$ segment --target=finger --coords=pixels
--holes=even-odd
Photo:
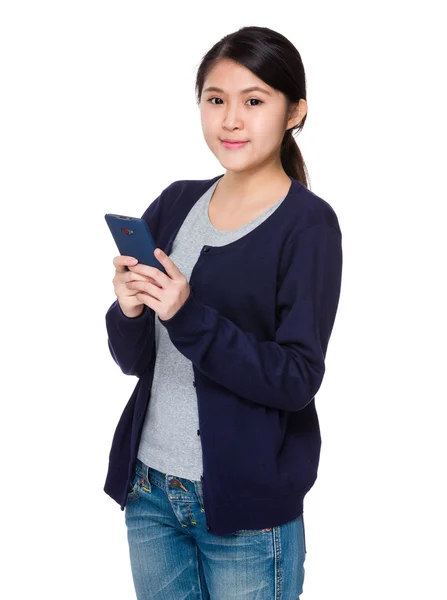
[[[121,275],[121,280],[126,282],[129,281],[149,281],[154,284],[155,280],[149,276],[138,273],[133,271],[134,270],[129,270],[123,275]]]
[[[172,279],[177,279],[183,276],[181,272],[176,265],[169,256],[164,253],[160,248],[155,248],[154,255],[157,259],[162,265],[165,269],[168,275]]]
[[[126,283],[127,287],[131,290],[137,290],[137,292],[144,292],[157,300],[161,301],[162,293],[162,289],[155,285],[149,282],[145,281],[132,281]]]
[[[137,259],[130,256],[121,255],[114,257],[113,262],[116,271],[120,273],[130,270],[126,267],[137,264]]]
[[[167,275],[163,273],[160,269],[147,265],[140,263],[136,265],[129,268],[133,272],[141,274],[147,277],[151,277],[161,287],[165,287],[169,282],[171,278]]]
[[[161,287],[155,280],[150,277],[138,274],[131,271],[130,271],[125,275],[120,276],[123,277],[126,284],[129,282],[133,281],[137,281],[148,282],[152,284],[157,286],[160,290],[162,288]]]
[[[136,297],[137,301],[144,304],[153,310],[157,313],[160,309],[162,307],[162,303],[160,302],[154,298],[143,292],[137,292]]]

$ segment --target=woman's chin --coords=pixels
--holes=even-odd
[[[228,171],[238,172],[242,172],[248,169],[252,168],[250,164],[247,160],[236,160],[238,159],[231,160],[226,157],[222,159],[222,156],[216,156],[220,163],[222,167]]]

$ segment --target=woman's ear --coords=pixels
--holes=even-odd
[[[292,105],[289,111],[289,116],[286,129],[291,129],[298,125],[307,113],[307,103],[305,99],[300,99],[299,102]]]

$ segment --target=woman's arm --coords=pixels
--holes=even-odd
[[[149,364],[153,347],[154,337],[154,327],[153,312],[149,307],[145,306],[141,315],[134,318],[129,318],[123,313],[117,299],[110,307],[106,314],[106,325],[108,336],[108,345],[111,355],[122,371],[127,375],[133,375],[140,377]]]
[[[273,341],[260,341],[252,334],[241,329],[230,320],[221,316],[215,309],[198,303],[192,293],[176,314],[167,321],[159,320],[167,329],[173,344],[206,376],[235,393],[254,402],[270,407],[291,411],[301,410],[313,399],[321,384],[325,370],[325,354],[335,319],[340,295],[342,267],[342,238],[340,230],[328,224],[321,224],[306,228],[286,246],[290,262],[277,294],[277,312],[279,316],[279,324]]]
[[[117,299],[108,309],[105,317],[108,336],[108,344],[110,352],[114,360],[125,374],[140,377],[150,364],[154,340],[154,311],[145,305],[143,311],[138,317],[130,318],[124,314]],[[151,203],[142,216],[147,223],[156,243],[163,213],[166,209],[165,202],[165,194],[175,182],[169,186]]]

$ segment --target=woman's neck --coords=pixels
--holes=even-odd
[[[215,205],[225,204],[228,208],[232,208],[255,205],[260,202],[278,199],[286,194],[290,187],[291,181],[289,177],[284,171],[254,174],[240,173],[232,171],[227,171],[217,184],[213,199]]]

